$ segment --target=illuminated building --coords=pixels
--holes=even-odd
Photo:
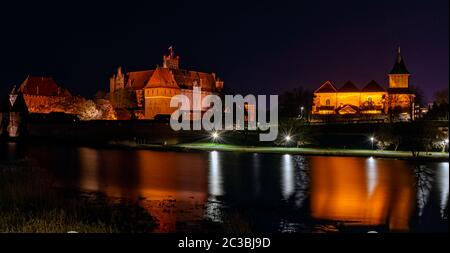
[[[170,115],[176,108],[170,108],[170,101],[173,96],[181,94],[187,96],[192,101],[193,87],[201,87],[201,97],[213,94],[217,94],[223,87],[223,81],[218,78],[214,73],[207,73],[181,69],[179,67],[179,56],[175,56],[172,48],[169,48],[170,52],[168,56],[163,55],[163,67],[158,66],[154,69],[150,70],[138,71],[123,73],[121,68],[118,68],[117,73],[110,78],[110,94],[125,89],[134,91],[136,98],[136,108],[133,109],[136,117],[143,119],[153,119],[158,115]],[[207,110],[202,107],[202,111]]]
[[[388,73],[389,83],[389,88],[386,90],[376,82],[372,80],[361,89],[356,86],[350,81],[346,82],[342,87],[337,88],[328,80],[318,88],[314,93],[314,99],[312,109],[313,118],[320,119],[320,115],[325,115],[329,116],[336,115],[345,115],[350,116],[354,115],[355,117],[366,116],[378,117],[378,119],[388,120],[388,115],[392,115],[399,120],[409,120],[414,118],[414,96],[409,87],[409,75],[399,49],[398,50],[397,57],[393,69]]]
[[[28,111],[31,113],[49,113],[54,111],[58,111],[54,105],[59,103],[65,99],[72,96],[67,89],[63,88],[56,83],[52,77],[32,76],[29,75],[23,82],[15,92],[23,94],[24,99],[26,103]]]

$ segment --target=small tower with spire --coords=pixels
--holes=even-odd
[[[174,51],[172,46],[171,46],[167,49],[169,50],[169,54],[168,56],[164,55],[163,58],[163,66],[164,68],[175,69],[179,69],[179,56],[175,56]]]
[[[406,67],[401,54],[400,47],[398,47],[396,60],[392,69],[388,74],[389,78],[389,88],[406,88],[406,90],[409,86],[409,78],[410,74]]]

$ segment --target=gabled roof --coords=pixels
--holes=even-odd
[[[329,81],[327,81],[321,85],[314,93],[332,93],[337,91],[336,87]]]
[[[363,87],[361,91],[364,92],[385,92],[385,89],[379,85],[376,81],[372,80],[367,84],[367,85]]]
[[[143,71],[139,71],[129,72],[127,73],[128,77],[128,84],[127,82],[128,87],[135,89],[140,89],[144,88],[147,83],[152,75],[154,71],[155,70],[145,70]]]
[[[31,95],[52,96],[71,96],[68,90],[58,86],[52,77],[34,76],[29,75],[20,86],[19,89],[20,92],[26,95]]]
[[[165,68],[157,67],[154,71],[147,83],[145,87],[150,88],[156,88],[160,87],[169,88],[178,88],[178,86],[174,78],[174,77],[168,68]]]
[[[201,72],[184,70],[180,69],[172,69],[166,68],[158,67],[153,71],[149,71],[144,74],[150,76],[146,82],[145,88],[156,88],[158,87],[175,88],[192,89],[194,85],[201,86],[202,91],[216,91],[216,79],[214,74]],[[141,80],[145,79],[141,73]]]
[[[392,69],[389,73],[390,74],[409,74],[409,72],[406,67],[400,52],[400,47],[399,47],[397,52],[397,56],[396,60]]]
[[[340,113],[340,112],[351,113],[355,113],[359,112],[359,108],[357,106],[349,104],[346,104],[336,109],[336,111]]]
[[[338,89],[338,92],[357,92],[361,91],[350,81],[347,81],[342,87]]]

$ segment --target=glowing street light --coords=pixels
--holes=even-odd
[[[289,135],[285,136],[285,140],[286,142],[290,142],[291,141],[291,137],[292,136]]]
[[[216,131],[212,133],[211,136],[213,139],[214,140],[218,139],[220,137],[218,132]]]
[[[373,149],[374,139],[375,141],[374,137],[370,137],[371,144],[372,146],[372,151]]]

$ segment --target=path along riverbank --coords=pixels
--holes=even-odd
[[[420,159],[429,160],[448,161],[449,157],[449,152],[427,152],[423,151],[419,152],[405,151],[381,150],[354,149],[310,148],[288,147],[268,147],[246,146],[212,143],[189,143],[172,145],[137,144],[129,142],[116,142],[109,145],[134,148],[145,149],[165,150],[172,151],[213,151],[234,152],[257,153],[282,154],[308,155],[329,156],[344,156],[367,157],[393,158],[404,159]]]

